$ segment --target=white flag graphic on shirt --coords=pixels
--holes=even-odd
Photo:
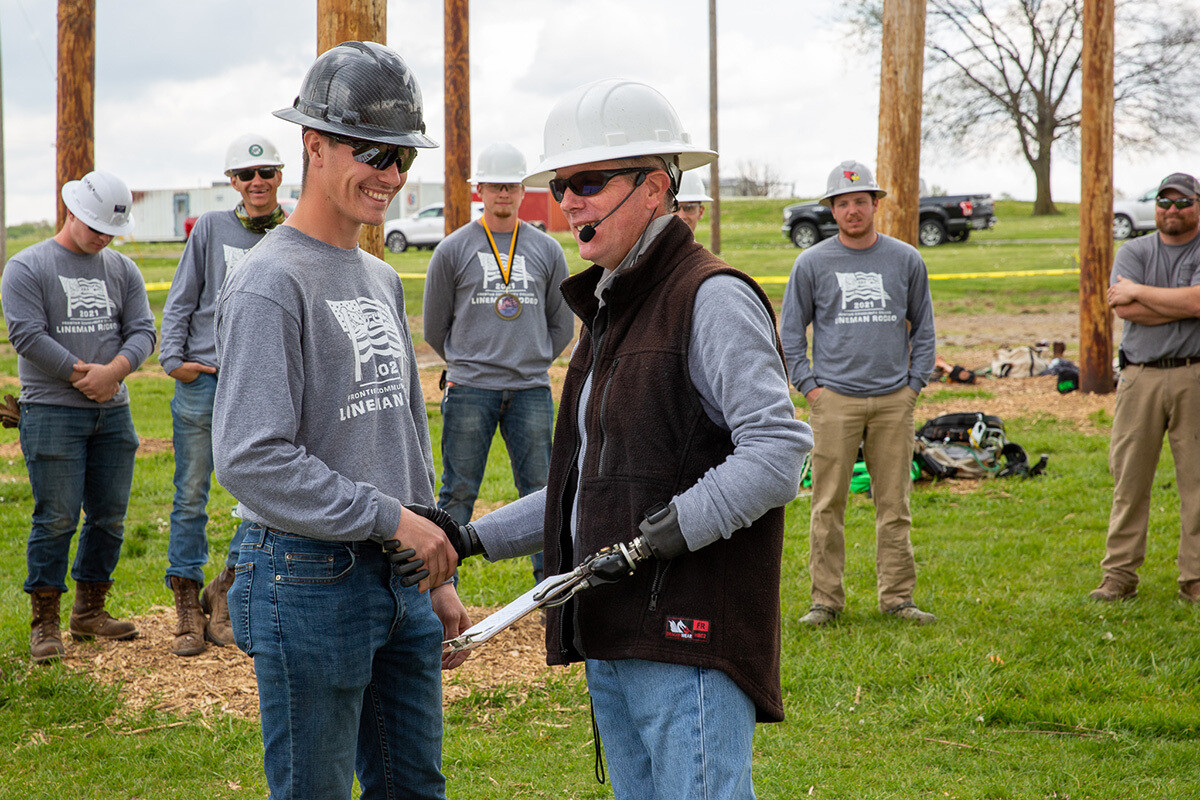
[[[362,366],[373,358],[394,359],[399,371],[387,375],[388,379],[397,378],[405,382],[406,351],[399,327],[390,307],[370,298],[360,297],[353,300],[336,301],[326,300],[344,332],[349,336],[355,351],[355,381],[361,383],[363,379]]]
[[[108,296],[106,283],[103,279],[69,278],[60,276],[59,279],[67,299],[67,319],[87,318],[94,319],[102,315],[98,313],[79,313],[88,311],[101,312],[105,316],[110,316],[114,308]]]

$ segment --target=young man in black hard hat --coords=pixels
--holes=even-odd
[[[443,658],[440,643],[470,625],[450,579],[458,561],[443,531],[407,506],[433,507],[433,466],[428,427],[400,281],[392,267],[357,248],[362,224],[380,224],[419,147],[437,146],[424,133],[420,88],[399,54],[377,43],[349,42],[325,51],[308,71],[294,105],[275,114],[302,126],[304,186],[294,214],[267,235],[227,278],[217,309],[218,384],[212,423],[216,476],[239,501],[242,517],[249,521],[229,599],[235,641],[254,658],[259,691],[267,779],[273,798],[348,798],[356,773],[365,797],[444,798],[446,784],[440,770],[442,730],[440,668],[457,666],[459,656]],[[429,573],[415,586],[394,575],[382,545],[394,539],[422,560]]]
[[[245,526],[239,525],[231,540],[220,573],[200,592],[209,553],[207,505],[213,468],[211,426],[217,375],[214,318],[217,297],[226,275],[270,230],[285,220],[285,214],[277,199],[284,165],[274,144],[258,133],[241,134],[227,149],[224,172],[242,199],[235,209],[211,211],[201,215],[190,235],[163,308],[159,364],[176,383],[171,406],[175,460],[173,509],[171,513],[166,581],[174,596],[178,622],[170,652],[180,656],[193,656],[205,651],[208,641],[221,646],[234,644],[226,599]]]

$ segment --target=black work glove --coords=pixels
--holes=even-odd
[[[484,549],[474,529],[470,524],[460,525],[446,512],[442,508],[424,506],[419,504],[405,504],[405,508],[431,521],[442,529],[450,543],[455,550],[460,564],[468,557],[485,553]]]
[[[416,557],[416,550],[412,548],[399,549],[403,546],[398,539],[388,539],[383,542],[383,547],[392,565],[393,574],[400,578],[401,585],[407,588],[415,585],[430,574],[428,569],[424,569],[424,560]]]
[[[676,506],[659,503],[647,511],[644,520],[639,524],[639,529],[654,556],[663,560],[668,560],[688,552],[687,543],[679,527]]]

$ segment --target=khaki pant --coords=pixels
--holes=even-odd
[[[876,566],[879,609],[888,610],[911,600],[915,582],[915,564],[909,536],[911,523],[909,499],[914,438],[913,414],[917,393],[906,387],[886,396],[861,398],[839,395],[825,387],[812,405],[809,421],[813,430],[812,471],[813,488],[810,534],[810,570],[812,581],[812,603],[841,611],[845,604],[843,577],[845,562],[844,520],[852,471],[860,442],[863,448],[876,512]]]
[[[1115,485],[1105,555],[1101,565],[1104,574],[1130,586],[1138,583],[1137,571],[1145,559],[1152,486],[1165,432],[1174,458],[1181,510],[1181,533],[1177,562],[1179,583],[1200,579],[1200,365],[1162,369],[1129,365],[1122,371],[1118,389],[1112,429],[1109,462]]]

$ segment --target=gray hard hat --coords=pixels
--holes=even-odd
[[[863,163],[851,160],[847,160],[840,163],[829,175],[827,182],[826,192],[819,200],[820,204],[826,206],[832,206],[832,198],[838,195],[859,192],[871,192],[877,200],[888,194],[877,185],[871,172]]]

